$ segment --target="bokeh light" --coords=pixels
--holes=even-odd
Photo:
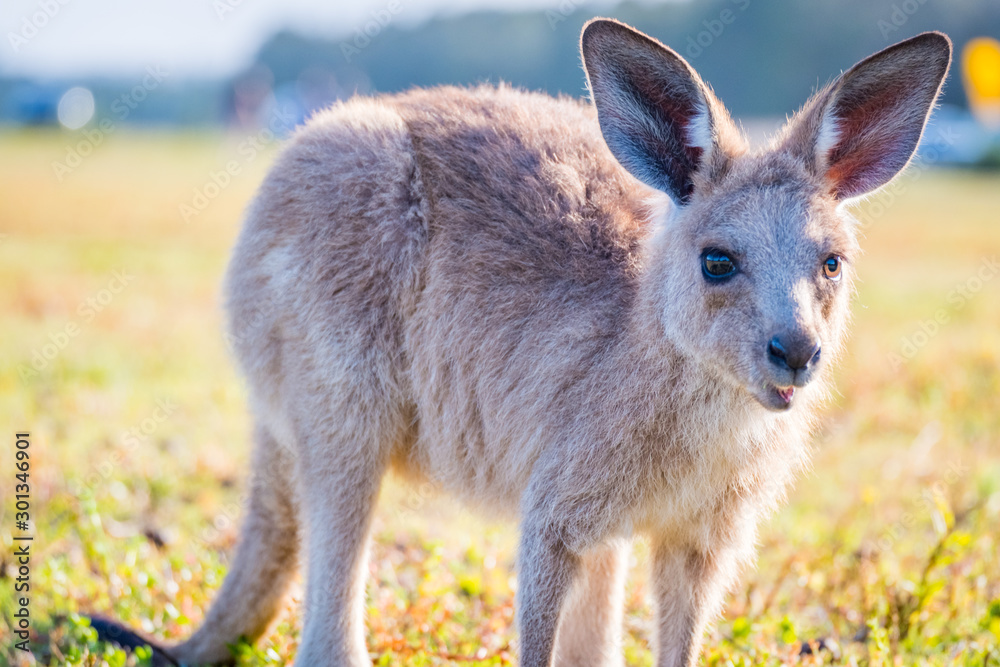
[[[969,41],[963,51],[963,73],[970,106],[973,113],[984,125],[993,129],[1000,129],[1000,43],[995,38],[981,37]]]
[[[60,99],[57,112],[59,123],[69,130],[79,129],[88,123],[94,115],[95,109],[95,102],[93,94],[89,89],[81,87],[72,87]]]

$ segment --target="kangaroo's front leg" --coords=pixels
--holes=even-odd
[[[545,520],[536,519],[529,512],[522,524],[522,532],[518,558],[518,621],[520,640],[520,667],[550,667],[553,657],[555,639],[561,609],[580,566],[580,558],[568,549],[558,528]]]
[[[657,653],[656,667],[691,667],[697,664],[704,631],[708,623],[720,610],[726,591],[736,572],[737,560],[732,550],[722,549],[712,552],[658,538],[653,544],[652,579],[656,604]]]

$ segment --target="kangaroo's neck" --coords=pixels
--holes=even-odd
[[[626,319],[601,371],[603,390],[596,395],[605,395],[613,414],[628,414],[637,432],[691,446],[710,438],[729,438],[738,448],[753,447],[752,440],[761,438],[763,433],[782,428],[779,422],[797,419],[799,415],[770,413],[758,403],[749,392],[724,375],[723,371],[708,360],[699,358],[696,352],[682,342],[672,339],[664,321],[663,293],[656,289],[657,277],[662,268],[654,264],[644,267],[628,308]]]

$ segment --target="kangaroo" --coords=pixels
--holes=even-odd
[[[857,248],[855,224],[843,206],[887,184],[911,160],[950,64],[951,43],[943,33],[923,33],[863,60],[813,96],[764,149],[752,150],[720,101],[681,55],[614,19],[594,19],[583,28],[581,49],[593,104],[500,86],[446,87],[347,101],[320,113],[295,134],[258,191],[233,254],[227,278],[229,325],[256,419],[254,470],[242,536],[230,571],[200,630],[168,652],[183,665],[226,661],[228,643],[268,632],[301,556],[306,566],[304,623],[297,665],[370,666],[364,635],[363,598],[368,534],[382,478],[391,469],[410,480],[427,481],[469,504],[520,521],[517,599],[521,667],[622,665],[624,549],[636,534],[650,540],[658,666],[695,665],[703,632],[722,607],[726,591],[753,555],[756,528],[807,460],[809,435],[828,390],[829,369],[844,344]]]

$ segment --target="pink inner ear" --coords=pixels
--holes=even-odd
[[[662,115],[663,119],[670,123],[673,129],[679,132],[680,137],[686,137],[690,125],[698,110],[691,96],[691,91],[683,90],[673,90],[664,87],[663,80],[644,68],[638,68],[631,75],[633,85],[644,94]],[[683,149],[691,165],[698,165],[703,151],[701,147],[688,145],[687,140],[682,140]]]
[[[830,149],[827,159],[828,168],[827,177],[833,186],[836,196],[843,198],[855,196],[871,191],[887,182],[906,165],[918,140],[921,125],[906,108],[906,101],[912,94],[903,83],[888,84],[874,94],[855,94],[837,102],[832,114],[837,124],[838,142]]]

